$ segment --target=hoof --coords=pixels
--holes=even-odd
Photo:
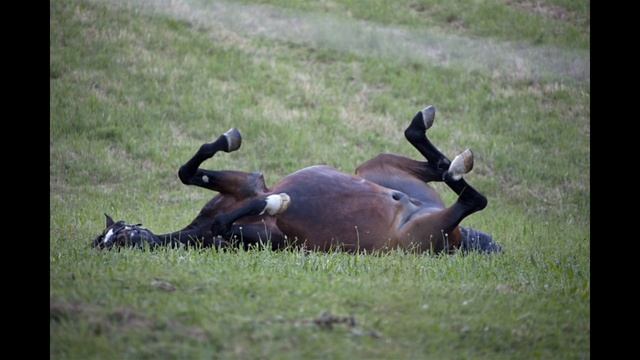
[[[242,141],[242,137],[239,131],[236,128],[232,128],[223,134],[227,140],[227,144],[228,144],[226,152],[231,152],[235,151],[240,148]]]
[[[260,215],[264,214],[265,211],[270,215],[275,215],[283,213],[287,209],[290,204],[290,198],[288,194],[284,193],[276,194],[267,196],[266,200],[267,204],[263,211]]]
[[[425,128],[425,130],[428,130],[433,124],[435,119],[435,115],[436,109],[433,105],[428,105],[425,109],[421,110],[423,121]]]
[[[461,153],[462,154],[457,155],[451,163],[447,172],[449,177],[455,181],[460,180],[464,174],[468,173],[472,170],[474,161],[473,154],[470,149],[467,149]]]

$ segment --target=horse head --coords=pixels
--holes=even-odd
[[[105,214],[106,220],[106,226],[102,233],[95,238],[92,244],[94,248],[105,249],[103,248],[109,249],[113,247],[143,247],[145,243],[151,246],[159,245],[160,239],[149,230],[139,224],[128,224],[121,220],[116,222],[109,215]]]

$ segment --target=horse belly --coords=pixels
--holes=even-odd
[[[306,247],[321,250],[327,250],[337,247],[347,250],[365,249],[372,250],[387,247],[394,247],[396,242],[395,235],[403,216],[411,211],[409,203],[394,199],[392,190],[385,188],[361,178],[344,174],[329,168],[321,167],[322,171],[316,169],[296,173],[286,178],[271,191],[274,192],[286,192],[292,200],[286,211],[278,216],[277,225],[291,242],[304,243]]]

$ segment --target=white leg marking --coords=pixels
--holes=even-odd
[[[208,183],[209,181],[209,179],[207,175],[204,175],[203,174],[202,179],[204,183]]]

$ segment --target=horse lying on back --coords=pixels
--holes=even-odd
[[[229,153],[238,150],[242,141],[241,133],[234,128],[221,135],[214,142],[203,144],[192,158],[179,169],[178,176],[184,184],[202,187],[219,193],[205,205],[195,219],[186,227],[173,233],[158,235],[139,225],[131,225],[121,221],[115,222],[107,214],[106,229],[93,241],[93,247],[110,248],[115,246],[170,245],[227,246],[234,244],[249,245],[270,243],[274,249],[296,246],[322,251],[338,248],[347,251],[372,251],[399,248],[419,251],[450,252],[457,249],[499,252],[502,248],[492,240],[491,236],[476,230],[458,226],[464,218],[487,207],[487,199],[462,178],[473,168],[473,153],[467,149],[450,161],[426,138],[426,130],[432,126],[435,118],[435,107],[429,106],[417,113],[404,133],[407,140],[425,157],[427,161],[418,161],[394,154],[381,154],[359,166],[354,175],[346,174],[328,166],[315,166],[304,168],[285,177],[271,188],[266,186],[262,174],[233,171],[213,171],[199,168],[200,164],[220,151]],[[459,196],[453,205],[446,207],[438,194],[428,183],[442,181]]]

